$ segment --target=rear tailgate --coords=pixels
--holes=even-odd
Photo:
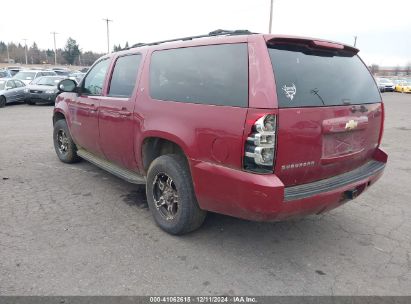
[[[268,42],[269,52],[273,67],[276,82],[279,108],[275,173],[286,186],[303,184],[342,174],[355,169],[371,160],[373,154],[379,143],[383,112],[380,94],[374,80],[366,67],[356,54],[357,50],[337,44],[306,40],[273,39]]]

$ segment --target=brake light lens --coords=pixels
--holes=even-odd
[[[272,173],[273,169],[275,152],[276,138],[276,116],[272,114],[268,114],[261,117],[255,121],[251,129],[251,132],[248,136],[245,143],[244,164],[244,170],[251,171],[258,173]]]

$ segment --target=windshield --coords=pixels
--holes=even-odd
[[[358,56],[340,55],[330,52],[313,50],[303,47],[291,45],[277,45],[279,46],[269,47],[269,53],[273,67],[276,82],[279,107],[312,107],[354,104],[373,103],[381,101],[378,89],[369,71]]]
[[[381,83],[391,83],[391,81],[387,79],[383,78],[381,78],[377,80]]]
[[[48,77],[42,77],[35,83],[38,85],[53,86],[57,86],[57,85],[60,81],[64,79],[65,78]]]
[[[33,80],[36,74],[36,72],[20,72],[18,73],[13,77],[20,80]]]
[[[4,90],[6,82],[5,81],[1,81],[0,79],[0,90]]]

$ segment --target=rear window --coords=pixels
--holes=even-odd
[[[283,45],[275,47],[269,47],[269,53],[275,75],[279,107],[310,107],[329,106],[353,104],[375,103],[381,100],[377,87],[372,77],[367,68],[357,56],[340,56],[335,53],[320,51],[314,51],[304,47],[298,47],[290,45],[286,46]]]
[[[152,98],[162,100],[192,103],[230,106],[241,107],[247,107],[248,103],[248,56],[246,44],[224,44],[222,45],[216,45],[192,47],[159,51],[154,52],[151,58],[150,71],[150,93]]]

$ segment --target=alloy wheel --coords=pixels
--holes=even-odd
[[[156,209],[158,210],[161,216],[168,220],[172,220],[176,217],[178,210],[179,206],[178,195],[176,187],[174,182],[172,178],[165,173],[158,173],[153,182],[153,197]]]

